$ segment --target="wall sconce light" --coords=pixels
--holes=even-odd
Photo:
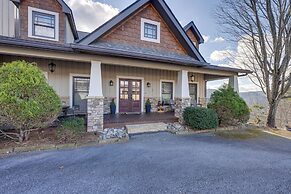
[[[56,64],[53,63],[49,63],[48,66],[49,70],[51,73],[55,72],[56,68]]]
[[[109,85],[112,86],[114,85],[113,81],[111,80],[110,79]]]
[[[193,73],[190,77],[191,82],[194,82],[195,81],[195,77]]]
[[[151,87],[151,83],[149,82],[147,82],[147,87]]]

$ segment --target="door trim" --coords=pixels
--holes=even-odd
[[[119,83],[120,79],[126,79],[141,80],[141,113],[145,112],[144,111],[144,77],[140,77],[128,76],[116,76],[116,113],[119,113]]]

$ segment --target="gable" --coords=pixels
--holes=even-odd
[[[192,31],[193,30],[188,29],[186,32],[189,37],[191,40],[195,45],[199,50],[199,43],[195,35]]]
[[[174,36],[178,41],[186,52],[188,57],[192,58],[192,60],[196,60],[198,62],[202,62],[199,64],[207,65],[206,61],[193,43],[187,35],[184,29],[178,21],[164,0],[138,0],[132,4],[124,10],[104,24],[82,39],[77,42],[84,47],[89,45],[105,49],[109,49],[112,52],[121,52],[123,48],[125,48],[124,45],[120,45],[124,47],[119,49],[117,44],[113,45],[109,44],[97,44],[93,45],[92,43],[98,43],[99,38],[103,37],[109,33],[112,30],[117,28],[121,24],[132,16],[136,14],[139,10],[145,6],[150,3],[154,7],[156,11],[168,26]],[[144,53],[142,49],[138,52],[143,55]],[[91,50],[95,48],[90,47]],[[139,49],[137,46],[135,49]],[[154,50],[151,51],[154,52]]]
[[[138,10],[136,14],[135,14],[107,33],[103,36],[99,38],[96,42],[116,43],[121,44],[141,47],[149,49],[157,49],[161,51],[167,52],[171,52],[186,55],[187,54],[185,50],[182,46],[178,41],[165,22],[154,7],[150,3]],[[141,40],[141,22],[142,18],[154,21],[160,23],[160,43],[156,43],[143,40]]]

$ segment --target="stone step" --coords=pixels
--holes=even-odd
[[[155,132],[159,132],[166,131],[167,129],[167,124],[160,122],[158,123],[152,123],[144,124],[130,125],[126,125],[126,128],[128,132],[128,134],[136,134],[140,133]]]

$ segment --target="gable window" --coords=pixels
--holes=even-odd
[[[142,18],[141,21],[141,40],[153,42],[158,43],[160,43],[160,23],[155,21],[150,20]]]
[[[161,98],[162,102],[166,105],[169,105],[171,101],[174,97],[173,93],[174,89],[174,85],[173,82],[167,81],[161,81]]]
[[[42,39],[49,40],[58,41],[59,37],[58,38],[59,30],[59,14],[54,12],[39,9],[30,7],[28,7],[28,37]]]
[[[144,37],[153,39],[157,39],[157,25],[146,23],[144,25]]]

